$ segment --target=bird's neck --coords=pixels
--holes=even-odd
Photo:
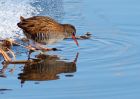
[[[64,33],[66,38],[72,37],[71,36],[68,32],[69,28],[69,24],[62,24],[64,28]]]

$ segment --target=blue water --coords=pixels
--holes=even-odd
[[[31,67],[34,71],[29,69],[29,73],[26,69],[24,65],[8,65],[5,71],[0,79],[0,89],[8,89],[6,90],[0,90],[0,99],[47,99],[45,98],[54,99],[78,99],[76,98],[85,99],[136,99],[140,98],[140,85],[139,87],[140,79],[140,66],[139,68],[140,60],[139,54],[140,46],[139,40],[140,34],[140,23],[139,19],[140,3],[138,0],[72,0],[33,0],[29,1],[18,2],[23,0],[17,0],[13,1],[9,0],[7,2],[3,1],[6,4],[2,6],[8,6],[8,4],[13,5],[11,4],[18,5],[22,8],[22,3],[25,8],[29,7],[29,10],[25,9],[21,11],[17,11],[17,14],[14,16],[15,7],[11,7],[11,9],[4,9],[0,11],[1,14],[5,11],[10,11],[11,14],[7,15],[6,21],[10,23],[9,24],[0,26],[0,30],[3,34],[3,38],[7,28],[9,33],[13,36],[15,32],[22,33],[18,28],[14,28],[14,24],[18,22],[19,15],[23,15],[28,17],[34,15],[47,15],[52,17],[62,23],[69,23],[75,25],[77,29],[77,35],[81,35],[87,32],[92,33],[92,38],[85,40],[79,40],[80,47],[78,49],[72,40],[66,40],[61,42],[54,45],[50,45],[50,47],[56,47],[61,49],[63,51],[50,52],[46,54],[52,55],[56,55],[60,58],[59,62],[53,59],[52,62],[41,63],[45,65],[35,65]],[[24,51],[21,53],[17,53],[17,60],[23,60],[27,59],[27,55]],[[21,83],[21,74],[26,77],[25,81]],[[79,54],[76,64],[73,63],[78,52]],[[7,17],[13,14],[12,23]],[[0,18],[4,18],[5,14],[1,15],[0,13]],[[14,69],[14,72],[8,72],[12,69]],[[0,0],[0,5],[4,4]],[[16,48],[12,48],[17,52]],[[31,75],[31,73],[33,77],[27,77]],[[38,53],[34,53],[33,56]],[[1,68],[3,66],[1,63]]]

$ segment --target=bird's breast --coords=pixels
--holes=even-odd
[[[32,39],[34,41],[45,45],[46,44],[52,44],[62,40],[66,37],[65,36],[63,33],[56,32],[58,33],[52,33],[54,32],[50,33],[52,32],[48,33],[36,33],[32,34],[24,32],[26,33],[24,33],[28,39]]]

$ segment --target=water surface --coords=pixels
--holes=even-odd
[[[66,40],[61,42],[54,45],[50,45],[49,47],[56,47],[61,49],[62,51],[51,52],[47,53],[51,58],[54,54],[56,57],[49,62],[49,60],[45,60],[39,64],[35,64],[26,66],[24,64],[13,66],[15,65],[10,65],[5,69],[3,69],[4,73],[1,73],[0,84],[0,95],[1,99],[44,99],[48,98],[51,99],[72,99],[70,98],[77,99],[77,98],[84,99],[136,99],[140,98],[140,85],[139,87],[140,79],[140,59],[139,55],[140,45],[139,41],[140,33],[139,35],[140,29],[139,18],[140,14],[138,13],[140,9],[139,5],[140,3],[138,0],[72,0],[58,0],[56,3],[56,0],[31,0],[29,3],[28,0],[16,0],[12,1],[10,0],[6,1],[2,0],[3,2],[0,1],[0,14],[0,18],[1,24],[0,31],[3,38],[5,37],[6,30],[13,38],[15,32],[22,34],[22,32],[17,28],[15,28],[18,21],[18,17],[21,15],[28,17],[34,15],[49,15],[57,20],[62,23],[69,23],[75,25],[77,29],[77,35],[81,35],[87,32],[92,33],[92,38],[85,40],[79,40],[80,47],[78,49],[72,40]],[[25,54],[26,51],[22,50],[24,48],[20,48],[22,53],[17,53],[17,60],[27,60],[27,54]],[[18,11],[16,7],[20,7],[21,11]],[[75,60],[78,52],[79,52],[76,63]],[[32,57],[38,53],[32,53]],[[11,6],[11,9],[8,9],[7,6]],[[14,48],[15,52],[18,52],[15,47]],[[8,10],[10,13],[5,14]],[[4,23],[8,21],[8,25]],[[12,68],[13,72],[9,72]],[[8,18],[12,15],[12,18]],[[3,66],[1,63],[1,69]]]

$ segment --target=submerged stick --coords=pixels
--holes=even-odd
[[[34,50],[35,52],[36,49],[30,46],[25,46],[21,44],[14,41],[13,43],[20,46],[29,50]]]
[[[10,62],[12,59],[8,56],[6,52],[4,52],[0,47],[0,52],[4,58],[6,62]]]
[[[14,59],[15,62],[16,58],[16,57],[13,51],[12,50],[7,48],[8,51],[13,55]]]
[[[33,60],[20,60],[18,61],[13,61],[7,62],[10,64],[24,64],[33,62]]]

